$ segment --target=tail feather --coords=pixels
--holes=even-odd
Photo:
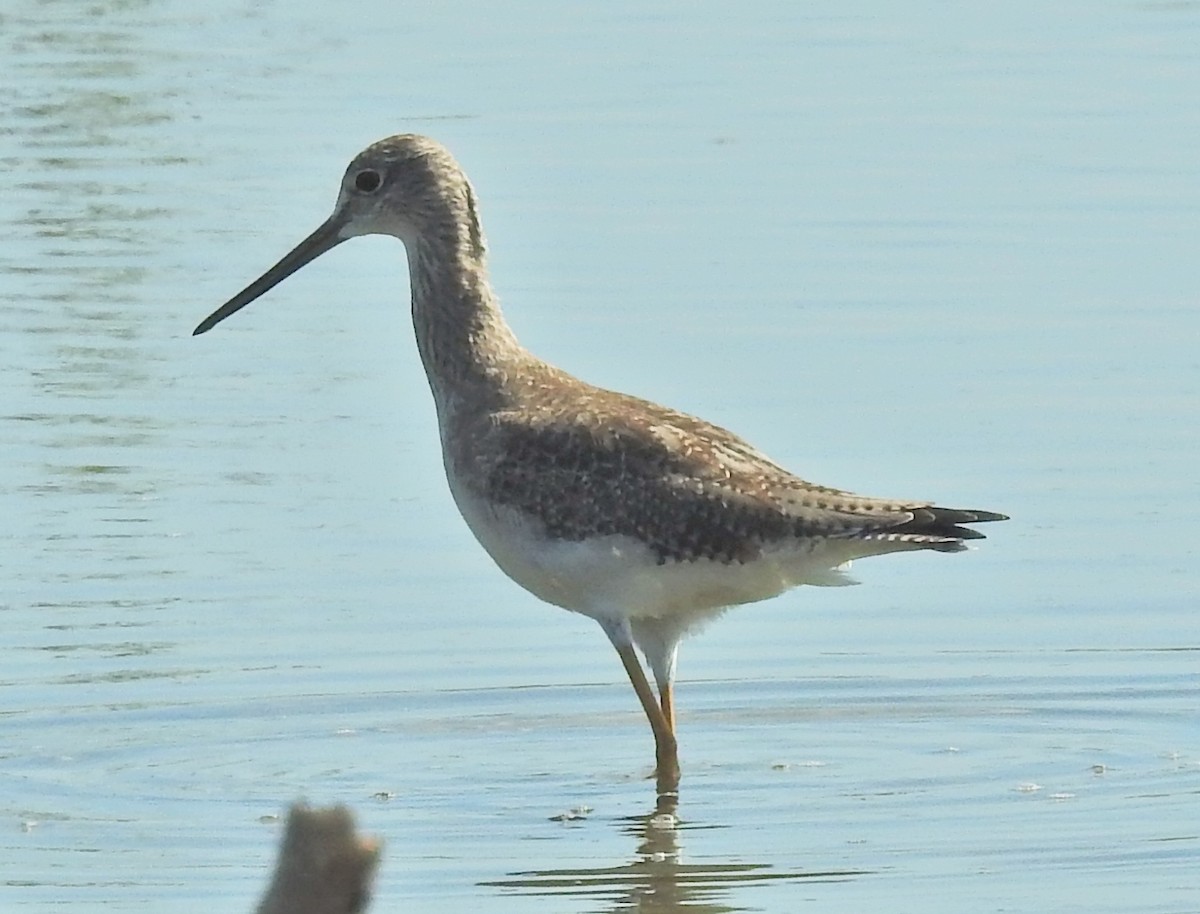
[[[932,505],[893,503],[886,514],[882,511],[865,516],[860,526],[851,526],[840,532],[811,534],[814,538],[821,541],[824,554],[836,563],[901,551],[928,550],[950,553],[963,551],[969,548],[963,541],[984,538],[983,534],[967,525],[1008,519],[1006,515],[987,511],[944,508]],[[803,583],[834,583],[823,581],[810,581],[806,578]]]
[[[985,534],[963,525],[1008,520],[1006,515],[988,511],[945,508],[934,506],[911,507],[912,518],[904,523],[888,528],[887,534],[906,534],[930,538],[930,548],[936,548],[945,541],[951,541],[947,545],[964,540],[985,538]]]

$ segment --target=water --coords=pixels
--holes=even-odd
[[[347,803],[387,845],[374,910],[505,911],[1200,911],[1200,777],[1195,454],[1200,449],[1197,287],[1200,5],[1185,3],[759,5],[747,13],[715,4],[342,5],[17,2],[0,14],[7,106],[0,114],[3,422],[0,570],[0,910],[249,910],[265,884],[282,811],[294,798]],[[538,604],[496,573],[456,516],[443,484],[431,406],[408,328],[403,256],[386,238],[346,244],[201,340],[190,328],[326,217],[346,160],[368,142],[397,131],[430,132],[454,149],[480,190],[496,285],[524,342],[585,378],[683,407],[730,426],[809,478],[874,494],[924,496],[1011,513],[976,553],[878,559],[856,568],[864,587],[802,591],[733,613],[684,646],[679,693],[684,789],[677,830],[651,826],[650,737],[613,653],[594,624]]]

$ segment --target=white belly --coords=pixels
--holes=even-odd
[[[779,550],[743,564],[704,560],[659,564],[653,551],[636,539],[622,535],[611,535],[579,541],[547,539],[540,528],[515,509],[488,503],[469,490],[452,483],[451,488],[460,512],[482,546],[509,577],[543,601],[596,618],[654,619],[674,616],[682,629],[719,613],[723,608],[776,596],[790,587],[806,583],[827,585],[853,583],[833,568],[846,562],[834,549]]]

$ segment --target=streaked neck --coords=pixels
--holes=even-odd
[[[482,237],[467,226],[447,233],[429,233],[407,244],[414,326],[417,345],[440,413],[447,407],[457,409],[456,401],[464,400],[480,406],[494,406],[501,397],[506,383],[521,364],[532,359],[508,326],[488,282]]]

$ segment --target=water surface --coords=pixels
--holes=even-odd
[[[23,911],[250,909],[265,883],[282,811],[293,798],[348,803],[387,846],[374,909],[461,911],[1144,911],[1200,911],[1200,775],[1195,454],[1200,448],[1197,286],[1200,6],[1190,3],[1015,3],[989,11],[932,4],[766,4],[735,14],[719,4],[431,6],[144,2],[19,2],[0,17],[9,104],[0,115],[3,402],[0,581],[0,908]],[[456,515],[442,479],[432,407],[411,338],[402,251],[388,238],[346,244],[200,340],[190,328],[326,217],[346,161],[366,143],[398,131],[429,132],[453,148],[478,186],[498,292],[529,347],[588,379],[676,405],[732,427],[808,478],[873,494],[921,497],[1009,512],[976,552],[863,562],[858,588],[804,590],[732,613],[683,647],[679,693],[685,781],[677,828],[652,821],[651,739],[614,655],[593,623],[539,604],[495,571]]]

